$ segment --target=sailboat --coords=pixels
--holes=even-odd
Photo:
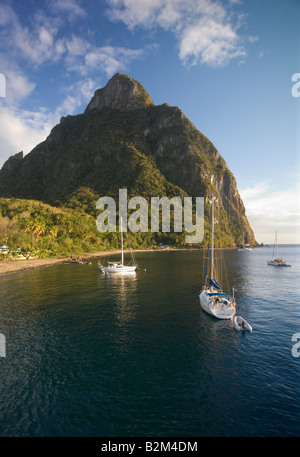
[[[208,244],[208,253],[206,271],[205,283],[200,294],[199,295],[200,303],[204,311],[220,319],[232,319],[236,312],[236,302],[234,296],[234,290],[232,296],[222,291],[221,287],[214,278],[214,198],[212,201],[211,228],[211,260],[210,258],[211,266],[211,270],[209,284],[208,283],[209,252],[210,247]]]
[[[127,274],[130,273],[134,273],[136,269],[137,268],[135,264],[133,265],[125,265],[124,262],[123,238],[123,222],[121,217],[121,227],[120,231],[121,237],[121,261],[117,262],[109,262],[108,261],[107,266],[102,266],[99,262],[99,267],[103,274],[125,273]],[[134,263],[134,259],[132,255],[132,257]]]
[[[276,230],[275,235],[275,240],[273,250],[273,257],[274,255],[274,249],[276,253],[276,258],[273,260],[268,260],[268,265],[276,266],[291,267],[291,265],[286,263],[286,261],[279,257],[278,252],[278,251],[277,232]]]

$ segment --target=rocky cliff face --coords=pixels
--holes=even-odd
[[[149,105],[154,105],[149,95],[138,81],[136,81],[126,75],[118,73],[112,77],[104,88],[96,90],[95,94],[86,109],[86,112],[93,109],[100,110],[104,108],[109,108],[123,110],[133,110],[142,108]]]
[[[118,72],[103,89],[98,89],[82,115],[62,117],[60,124],[55,126],[46,140],[34,148],[32,152],[23,158],[20,156],[9,159],[0,172],[0,196],[30,198],[53,204],[68,203],[83,187],[91,191],[95,201],[100,196],[109,195],[117,198],[119,188],[127,188],[129,196],[179,196],[188,195],[193,197],[203,196],[207,205],[205,210],[209,212],[210,200],[215,196],[218,215],[220,233],[227,244],[241,244],[243,231],[247,243],[255,244],[255,239],[251,228],[245,215],[245,209],[238,192],[235,178],[214,146],[184,115],[179,108],[163,105],[155,106],[144,88],[138,82]]]

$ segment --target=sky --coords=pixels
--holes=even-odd
[[[259,243],[273,243],[276,229],[279,243],[300,243],[300,80],[300,0],[0,0],[0,168],[11,155],[23,150],[25,155],[47,137],[62,116],[81,114],[97,88],[103,87],[116,72],[125,73],[142,84],[156,105],[165,103],[179,107],[195,126],[214,144],[236,178],[238,190],[243,200],[249,222]]]

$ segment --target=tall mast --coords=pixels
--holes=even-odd
[[[214,197],[212,200],[212,204],[211,221],[212,232],[211,247],[211,279],[213,279],[213,272],[214,254]]]
[[[122,255],[121,260],[122,258],[121,262],[123,266],[124,260],[123,245],[123,235],[122,220],[122,216],[121,218],[121,228],[120,226],[121,230],[121,243]]]
[[[206,268],[205,283],[205,287],[207,284],[208,277],[209,261],[209,257],[210,245],[211,229],[209,232],[208,246],[207,251],[207,257]]]

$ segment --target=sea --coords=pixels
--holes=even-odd
[[[137,272],[132,275],[109,276],[101,274],[96,259],[90,264],[65,264],[0,276],[0,328],[2,351],[0,362],[0,437],[226,437],[300,437],[300,245],[280,245],[279,252],[292,266],[285,268],[269,266],[266,261],[272,258],[272,246],[259,247],[249,251],[224,249],[215,251],[216,260],[221,257],[225,266],[221,285],[235,289],[237,312],[251,324],[254,332],[237,332],[230,320],[219,320],[205,313],[200,306],[199,295],[204,280],[206,265],[206,252],[200,249],[136,252]],[[109,259],[103,256],[103,264]]]

